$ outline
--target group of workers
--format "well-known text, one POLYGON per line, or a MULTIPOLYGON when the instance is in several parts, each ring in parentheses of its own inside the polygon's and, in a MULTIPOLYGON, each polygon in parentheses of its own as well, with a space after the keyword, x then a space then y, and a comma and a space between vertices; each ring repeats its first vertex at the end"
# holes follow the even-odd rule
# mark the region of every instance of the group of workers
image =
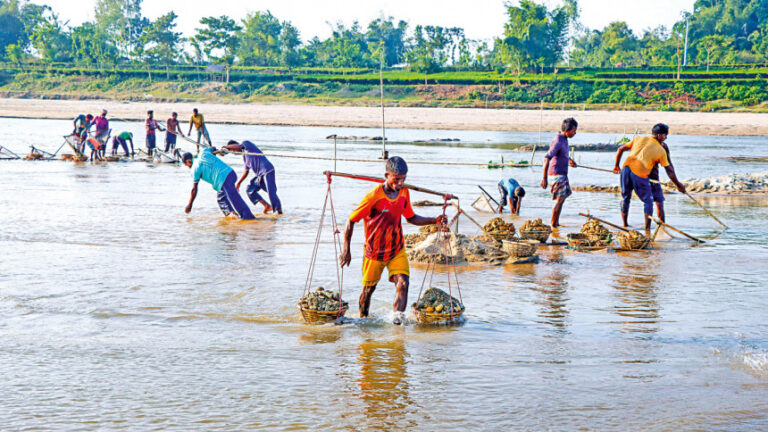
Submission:
MULTIPOLYGON (((85 153, 86 146, 91 149, 90 160, 102 160, 105 156, 108 141, 111 134, 107 117, 107 110, 103 109, 100 116, 94 118, 92 114, 80 114, 73 119, 74 130, 72 134, 77 142, 77 149, 81 154, 85 153)), ((164 153, 174 152, 178 136, 185 136, 181 129, 177 113, 173 112, 166 121, 164 126, 154 118, 154 110, 148 110, 145 122, 145 136, 146 152, 149 157, 153 157, 156 149, 156 130, 165 131, 165 142, 164 153)), ((203 116, 195 107, 190 118, 187 136, 191 135, 193 126, 197 133, 196 142, 199 148, 200 143, 211 147, 212 143, 203 116)), ((135 155, 133 132, 123 131, 112 137, 112 155, 116 155, 121 147, 126 157, 131 157, 135 155), (127 149, 130 144, 130 153, 127 149)))
MULTIPOLYGON (((659 179, 659 166, 664 167, 669 178, 681 193, 685 193, 685 187, 678 179, 671 163, 669 147, 665 142, 669 133, 668 125, 660 123, 653 126, 651 136, 637 137, 617 150, 613 173, 620 174, 621 198, 620 211, 624 228, 628 226, 628 214, 633 191, 644 203, 645 230, 649 231, 655 202, 658 219, 665 221, 663 189, 659 179), (622 157, 627 151, 629 154, 622 168, 620 166, 622 157)), ((543 179, 540 186, 545 189, 549 185, 552 198, 555 202, 552 212, 551 227, 558 227, 560 215, 565 201, 572 193, 568 177, 568 166, 576 168, 577 164, 569 155, 568 139, 574 137, 578 128, 577 120, 568 118, 563 121, 560 133, 554 138, 544 159, 543 179)), ((501 196, 498 212, 502 213, 508 200, 512 214, 519 214, 522 199, 525 195, 525 189, 512 177, 500 181, 498 185, 501 196)))
MULTIPOLYGON (((411 205, 408 189, 404 187, 408 166, 400 156, 388 158, 385 168, 384 182, 371 189, 348 218, 340 261, 342 268, 351 262, 350 244, 356 222, 364 221, 363 289, 359 299, 360 317, 368 317, 372 296, 386 267, 389 279, 396 287, 393 324, 402 324, 405 320, 409 282, 409 263, 406 253, 401 221, 403 217, 412 225, 447 224, 446 216, 426 217, 416 215, 411 205)), ((253 204, 263 205, 265 214, 272 211, 282 215, 282 206, 276 192, 275 168, 257 146, 251 142, 230 140, 220 151, 212 146, 202 115, 195 109, 190 121, 190 135, 193 124, 197 130, 197 144, 204 138, 209 145, 196 156, 188 151, 181 156, 182 163, 192 170, 193 184, 186 213, 191 212, 200 180, 210 183, 217 192, 217 202, 225 215, 235 214, 242 219, 254 219, 254 215, 239 193, 240 186, 252 171, 254 175, 245 192, 253 204), (233 169, 216 155, 228 152, 242 153, 245 169, 239 178, 233 169), (268 194, 269 203, 258 194, 263 190, 268 194)), ((650 231, 650 219, 655 201, 659 219, 664 220, 663 194, 659 180, 659 164, 663 167, 679 191, 685 192, 685 186, 680 183, 670 162, 669 149, 665 142, 670 129, 664 124, 656 124, 650 137, 638 137, 618 149, 613 172, 621 175, 621 216, 625 227, 633 191, 644 203, 645 229, 650 231), (630 152, 621 168, 622 155, 630 152)), ((553 140, 544 159, 541 188, 549 188, 554 204, 551 221, 552 228, 560 226, 559 220, 565 200, 572 194, 568 174, 569 167, 577 168, 577 164, 569 155, 569 139, 576 135, 579 124, 572 117, 562 121, 561 131, 553 140)), ((183 135, 175 112, 165 123, 165 128, 154 119, 152 111, 148 111, 145 123, 147 151, 151 156, 155 148, 155 130, 166 131, 165 152, 174 150, 177 135, 183 135)), ((525 190, 516 179, 508 178, 498 182, 501 197, 499 214, 509 202, 511 214, 519 214, 525 190)), ((105 109, 99 119, 80 115, 75 120, 75 132, 83 142, 87 140, 91 124, 97 126, 93 138, 97 140, 109 135, 105 109)), ((124 131, 113 139, 113 154, 121 145, 128 157, 126 141, 130 141, 133 155, 132 134, 124 131)))
MULTIPOLYGON (((341 267, 348 266, 351 261, 350 245, 355 223, 364 221, 365 241, 362 271, 362 292, 359 299, 360 317, 368 317, 371 297, 379 282, 384 269, 388 270, 388 280, 396 286, 393 324, 402 324, 405 320, 409 281, 409 264, 405 249, 401 221, 403 217, 413 225, 436 224, 443 227, 448 223, 445 215, 426 217, 416 215, 412 208, 408 191, 404 186, 408 169, 405 161, 400 156, 387 159, 384 183, 371 189, 348 218, 344 235, 343 249, 340 259, 341 267)), ((653 128, 651 137, 638 137, 618 149, 613 173, 621 174, 621 213, 624 226, 628 226, 627 217, 633 191, 644 202, 645 230, 650 230, 650 219, 655 201, 660 220, 664 220, 663 193, 658 178, 658 165, 664 167, 669 177, 680 192, 685 192, 685 186, 679 182, 670 161, 669 149, 665 142, 670 129, 664 124, 657 124, 653 128), (625 152, 630 152, 622 168, 618 168, 625 152)), ((566 118, 562 124, 561 131, 553 140, 545 157, 541 187, 545 189, 549 186, 552 198, 555 202, 552 213, 551 225, 557 228, 564 202, 572 193, 568 177, 568 167, 577 168, 576 162, 570 157, 568 140, 577 134, 578 124, 574 118, 566 118)), ((508 201, 511 213, 518 214, 526 191, 515 179, 507 178, 498 183, 501 196, 500 214, 508 201)))

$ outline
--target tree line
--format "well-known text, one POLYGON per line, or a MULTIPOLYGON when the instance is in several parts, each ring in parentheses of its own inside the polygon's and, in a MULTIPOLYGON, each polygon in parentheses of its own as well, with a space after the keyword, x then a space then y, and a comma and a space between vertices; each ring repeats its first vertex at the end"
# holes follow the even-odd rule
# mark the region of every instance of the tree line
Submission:
POLYGON ((80 65, 131 63, 286 67, 372 68, 402 66, 414 71, 430 73, 446 69, 507 71, 517 73, 567 65, 599 68, 680 65, 686 56, 689 64, 768 64, 768 0, 696 0, 692 13, 685 13, 671 28, 659 27, 635 34, 624 21, 616 21, 597 31, 581 26, 577 0, 564 0, 561 6, 550 7, 528 0, 506 4, 507 19, 502 34, 490 41, 469 39, 462 28, 412 24, 389 17, 376 19, 363 26, 356 21, 350 25, 334 22, 330 38, 302 40, 300 31, 289 21, 281 20, 268 11, 251 12, 240 20, 225 15, 201 18, 194 34, 187 39, 176 29, 178 16, 172 10, 152 21, 142 14, 142 0, 96 0, 94 10, 94 20, 70 27, 49 5, 20 0, 0 0, 0 60, 8 62, 36 61, 46 63, 62 62, 80 65))

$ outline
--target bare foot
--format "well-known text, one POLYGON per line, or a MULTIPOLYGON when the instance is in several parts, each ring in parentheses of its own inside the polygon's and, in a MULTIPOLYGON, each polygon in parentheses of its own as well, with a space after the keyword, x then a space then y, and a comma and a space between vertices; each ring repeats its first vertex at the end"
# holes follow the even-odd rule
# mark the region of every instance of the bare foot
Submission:
POLYGON ((270 212, 274 209, 269 205, 265 205, 265 207, 263 213, 266 214, 269 212, 270 212))

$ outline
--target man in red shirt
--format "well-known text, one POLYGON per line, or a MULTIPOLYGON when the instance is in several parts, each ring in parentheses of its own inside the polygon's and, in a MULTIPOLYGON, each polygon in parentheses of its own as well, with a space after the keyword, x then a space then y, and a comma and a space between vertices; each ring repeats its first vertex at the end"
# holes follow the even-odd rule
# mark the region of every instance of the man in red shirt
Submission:
POLYGON ((445 216, 430 218, 416 215, 411 206, 409 192, 404 186, 408 168, 406 162, 401 158, 396 156, 387 160, 385 178, 385 182, 369 191, 362 201, 350 216, 346 226, 343 251, 340 258, 341 266, 349 265, 351 261, 350 244, 355 223, 364 220, 365 232, 365 244, 363 264, 363 289, 359 301, 360 317, 368 317, 371 297, 379 281, 384 268, 388 269, 389 279, 396 287, 396 295, 394 305, 395 313, 394 324, 399 325, 405 321, 404 312, 406 308, 409 283, 409 263, 405 252, 401 221, 404 216, 409 223, 420 226, 433 224, 444 225, 448 223, 445 216))

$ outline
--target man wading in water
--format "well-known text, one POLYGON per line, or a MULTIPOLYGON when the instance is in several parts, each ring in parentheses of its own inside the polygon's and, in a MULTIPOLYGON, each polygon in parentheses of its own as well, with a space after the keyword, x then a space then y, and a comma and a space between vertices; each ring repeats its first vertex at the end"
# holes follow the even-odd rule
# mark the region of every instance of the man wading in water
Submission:
POLYGON ((577 131, 578 125, 576 120, 572 118, 568 118, 563 121, 561 128, 562 132, 558 134, 551 144, 549 152, 545 156, 545 160, 543 168, 543 179, 541 183, 541 187, 546 189, 548 185, 548 179, 551 184, 551 191, 552 197, 555 202, 553 209, 551 223, 553 228, 560 226, 559 219, 564 202, 572 193, 568 178, 568 166, 577 167, 576 163, 569 156, 569 150, 568 139, 574 137, 577 131))
MULTIPOLYGON (((668 159, 668 150, 661 146, 668 136, 668 127, 660 123, 653 127, 651 137, 638 137, 618 149, 613 172, 621 174, 621 192, 622 196, 621 209, 621 214, 624 227, 628 227, 628 214, 633 190, 644 204, 645 224, 645 230, 650 231, 651 222, 650 217, 653 212, 654 197, 649 179, 653 169, 659 164, 665 168, 667 175, 681 193, 685 193, 685 186, 677 179, 674 169, 668 159), (631 151, 622 169, 619 168, 622 156, 625 151, 631 151)), ((663 206, 660 212, 663 213, 663 206)))
POLYGON ((355 223, 364 220, 365 232, 365 243, 363 263, 363 289, 359 301, 360 317, 368 317, 371 299, 385 266, 388 270, 389 280, 396 285, 396 295, 394 305, 395 313, 394 324, 399 325, 405 321, 404 311, 406 310, 409 282, 409 262, 405 252, 401 221, 404 216, 409 223, 419 226, 434 224, 443 225, 447 224, 447 218, 443 215, 433 218, 423 217, 415 214, 411 206, 408 189, 403 188, 408 168, 406 162, 401 158, 396 156, 387 160, 384 184, 378 185, 367 193, 362 201, 350 216, 346 226, 343 251, 340 257, 341 267, 351 264, 350 244, 355 223))
POLYGON ((191 169, 194 182, 189 202, 185 210, 188 215, 191 211, 193 203, 197 195, 198 184, 201 179, 209 183, 217 192, 217 200, 220 208, 226 217, 233 212, 244 220, 255 219, 246 203, 241 198, 235 186, 237 177, 233 169, 216 156, 213 148, 205 148, 199 156, 195 157, 187 151, 182 157, 182 163, 191 169))

